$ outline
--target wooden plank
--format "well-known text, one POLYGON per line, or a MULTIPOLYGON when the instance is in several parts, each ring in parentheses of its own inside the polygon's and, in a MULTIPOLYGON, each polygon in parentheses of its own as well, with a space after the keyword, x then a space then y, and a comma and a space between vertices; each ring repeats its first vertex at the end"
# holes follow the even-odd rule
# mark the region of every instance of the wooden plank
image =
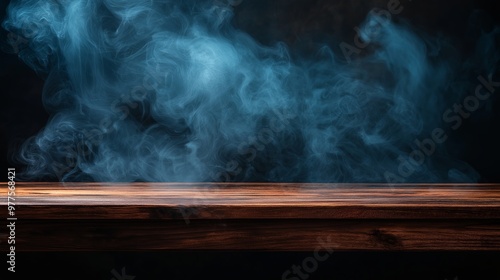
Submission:
MULTIPOLYGON (((337 250, 500 250, 500 184, 409 184, 389 186, 382 184, 199 183, 139 183, 117 184, 89 183, 17 183, 16 188, 16 237, 17 251, 79 251, 206 250, 245 250, 308 251, 316 249, 320 238, 331 240, 330 245, 337 250)), ((5 206, 7 201, 3 195, 0 202, 5 206)), ((0 233, 1 240, 6 240, 6 233, 0 233)))
POLYGON ((354 250, 426 251, 455 250, 500 250, 500 222, 496 220, 452 220, 448 221, 402 220, 300 220, 194 220, 187 224, 182 221, 175 221, 111 220, 44 220, 23 220, 17 230, 17 250, 22 251, 151 251, 174 250, 243 250, 274 251, 314 251, 320 244, 337 251, 354 250))
MULTIPOLYGON (((496 219, 500 218, 500 185, 443 185, 415 184, 393 186, 370 184, 312 184, 218 183, 143 183, 119 184, 75 183, 62 185, 58 183, 18 183, 16 190, 18 210, 16 216, 25 219, 182 219, 188 214, 190 219, 358 219, 448 219, 453 218, 496 219)), ((1 203, 6 203, 4 195, 1 203)))

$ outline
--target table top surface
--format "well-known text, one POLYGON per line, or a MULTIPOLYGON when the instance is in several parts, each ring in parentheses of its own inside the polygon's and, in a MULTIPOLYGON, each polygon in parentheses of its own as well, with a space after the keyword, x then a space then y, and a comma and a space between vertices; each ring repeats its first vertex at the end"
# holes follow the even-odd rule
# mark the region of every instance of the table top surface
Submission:
MULTIPOLYGON (((500 250, 500 185, 487 184, 407 184, 403 185, 365 184, 207 183, 130 183, 117 184, 91 183, 17 183, 15 197, 16 237, 21 251, 111 251, 122 250, 137 251, 180 250, 255 250, 278 251, 314 251, 321 242, 328 240, 328 245, 337 250, 500 250)), ((0 234, 2 240, 8 239, 6 232, 0 234)), ((0 201, 6 205, 6 195, 0 201)))
MULTIPOLYGON (((225 218, 229 219, 252 218, 307 218, 331 219, 388 218, 414 219, 443 218, 500 218, 500 184, 400 184, 396 185, 380 184, 251 183, 16 183, 16 202, 18 213, 26 218, 57 218, 64 212, 67 218, 160 218, 171 219, 181 218, 173 212, 189 212, 193 218, 225 218)), ((0 203, 6 205, 6 196, 2 196, 0 203)))

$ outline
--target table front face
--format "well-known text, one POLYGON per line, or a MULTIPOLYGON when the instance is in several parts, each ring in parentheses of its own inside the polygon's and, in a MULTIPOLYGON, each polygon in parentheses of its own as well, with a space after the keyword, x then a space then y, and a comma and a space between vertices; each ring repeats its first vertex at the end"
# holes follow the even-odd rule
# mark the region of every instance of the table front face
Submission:
MULTIPOLYGON (((92 183, 18 183, 16 189, 17 238, 20 250, 29 251, 155 250, 226 250, 313 250, 323 243, 337 250, 500 250, 500 184, 408 184, 400 185, 368 184, 306 184, 264 183, 142 183, 114 184, 92 183)), ((2 204, 6 205, 6 199, 2 197, 2 204)))

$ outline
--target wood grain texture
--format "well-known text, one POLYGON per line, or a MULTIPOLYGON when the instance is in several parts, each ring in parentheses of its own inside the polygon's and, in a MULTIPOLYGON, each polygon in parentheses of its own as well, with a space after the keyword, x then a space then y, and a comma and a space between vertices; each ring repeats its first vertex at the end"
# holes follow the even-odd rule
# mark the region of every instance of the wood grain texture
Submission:
MULTIPOLYGON (((389 186, 381 184, 313 184, 236 183, 151 183, 112 184, 91 183, 18 183, 16 189, 16 241, 20 251, 88 251, 111 250, 115 251, 168 250, 275 250, 280 251, 317 249, 319 237, 328 241, 335 250, 500 250, 500 185, 492 184, 469 185, 465 184, 410 184, 389 186)), ((7 205, 4 195, 0 203, 7 205)), ((6 240, 5 233, 1 232, 1 239, 6 240)))
MULTIPOLYGON (((441 219, 460 218, 485 219, 500 218, 500 185, 399 185, 390 187, 386 185, 338 184, 286 184, 240 183, 213 184, 205 183, 143 183, 121 184, 75 183, 70 184, 48 183, 19 183, 16 190, 18 211, 16 217, 28 219, 183 219, 189 213, 189 219, 396 219, 441 219)), ((5 204, 5 195, 1 199, 5 204)))
POLYGON ((426 251, 431 250, 500 250, 500 221, 483 220, 479 221, 473 220, 429 221, 413 220, 298 220, 196 220, 187 224, 181 221, 154 221, 130 220, 126 222, 122 220, 53 220, 49 222, 45 220, 24 220, 19 227, 17 237, 19 251, 146 251, 169 250, 247 250, 270 251, 312 251, 323 245, 336 251, 357 250, 426 251))

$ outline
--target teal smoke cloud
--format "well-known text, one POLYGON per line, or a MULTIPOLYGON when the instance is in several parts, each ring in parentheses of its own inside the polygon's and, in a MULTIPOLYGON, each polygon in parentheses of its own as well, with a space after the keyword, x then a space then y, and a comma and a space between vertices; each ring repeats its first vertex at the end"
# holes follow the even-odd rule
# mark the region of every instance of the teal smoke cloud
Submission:
POLYGON ((30 45, 19 52, 20 59, 45 78, 43 102, 51 117, 45 128, 24 143, 19 158, 27 165, 26 178, 54 176, 63 181, 298 181, 321 182, 386 182, 388 172, 410 182, 476 181, 479 175, 467 164, 449 157, 442 145, 437 145, 423 162, 415 164, 409 154, 421 146, 435 127, 448 127, 442 116, 450 105, 474 87, 478 73, 492 73, 498 62, 498 52, 495 47, 496 29, 481 36, 475 56, 469 59, 460 57, 444 39, 418 35, 406 24, 390 22, 370 13, 361 27, 360 38, 369 45, 369 52, 348 63, 328 46, 318 50, 317 56, 301 57, 293 54, 285 44, 264 45, 231 25, 232 6, 208 1, 92 0, 73 0, 45 1, 26 0, 11 2, 3 28, 28 39, 30 45), (412 171, 402 175, 400 171, 409 163, 412 171), (464 73, 476 73, 465 77, 471 82, 464 82, 464 73))

